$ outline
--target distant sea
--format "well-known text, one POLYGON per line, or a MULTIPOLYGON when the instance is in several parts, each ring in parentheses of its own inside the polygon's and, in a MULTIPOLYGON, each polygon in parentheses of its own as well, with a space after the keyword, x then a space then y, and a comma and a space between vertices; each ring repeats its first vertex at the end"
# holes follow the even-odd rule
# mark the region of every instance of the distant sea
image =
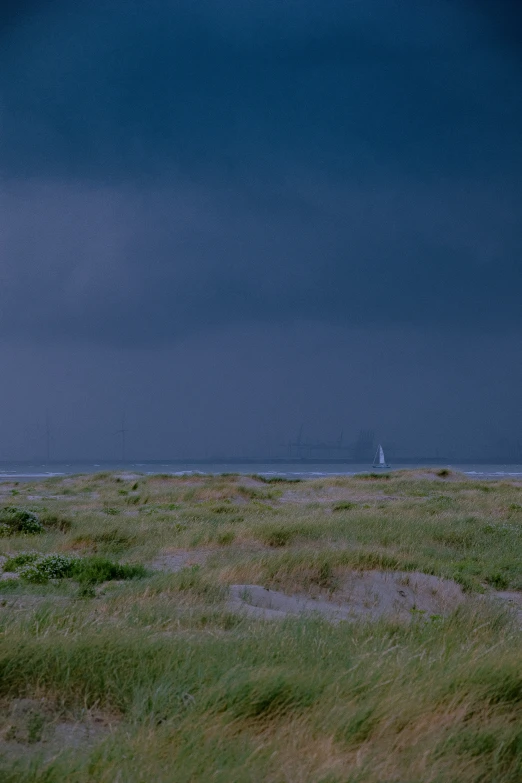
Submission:
MULTIPOLYGON (((153 462, 41 462, 0 462, 0 481, 24 481, 79 474, 90 474, 105 471, 114 471, 147 475, 166 474, 177 476, 189 474, 216 475, 226 473, 251 474, 260 474, 266 477, 315 478, 334 476, 346 476, 374 471, 371 464, 314 463, 310 462, 268 462, 264 463, 242 462, 153 462)), ((419 463, 391 465, 385 472, 396 470, 433 468, 439 470, 444 467, 463 473, 471 478, 488 479, 507 477, 522 478, 522 464, 468 464, 456 463, 429 465, 425 463, 419 463)))

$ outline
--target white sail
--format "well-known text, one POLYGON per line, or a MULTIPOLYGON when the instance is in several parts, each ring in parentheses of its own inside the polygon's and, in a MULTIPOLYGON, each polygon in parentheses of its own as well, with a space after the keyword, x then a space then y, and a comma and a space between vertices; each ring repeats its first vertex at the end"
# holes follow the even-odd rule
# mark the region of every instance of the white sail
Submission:
POLYGON ((390 467, 386 462, 383 449, 381 444, 379 444, 374 458, 373 467, 390 467))

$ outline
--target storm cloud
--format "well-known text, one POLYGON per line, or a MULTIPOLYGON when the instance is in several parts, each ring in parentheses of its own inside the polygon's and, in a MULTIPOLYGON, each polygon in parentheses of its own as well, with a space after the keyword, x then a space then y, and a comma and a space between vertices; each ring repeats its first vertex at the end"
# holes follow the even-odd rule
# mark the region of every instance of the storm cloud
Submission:
MULTIPOLYGON (((421 339, 442 374, 447 343, 454 337, 465 357, 474 338, 510 364, 522 322, 522 218, 522 67, 518 37, 521 15, 516 3, 355 0, 250 0, 162 1, 27 2, 3 3, 0 19, 0 329, 7 353, 21 341, 39 351, 75 350, 94 357, 92 375, 102 372, 104 351, 178 351, 191 340, 195 367, 209 361, 201 346, 222 336, 223 356, 238 336, 247 334, 262 354, 262 332, 297 352, 293 330, 335 335, 340 345, 351 333, 358 357, 375 347, 375 335, 391 332, 410 348, 421 339)), ((286 416, 293 428, 306 413, 304 402, 293 415, 285 405, 270 414, 279 434, 286 416)), ((231 371, 230 379, 246 388, 247 366, 231 371)), ((260 389, 284 384, 282 365, 260 389)), ((514 394, 506 408, 514 413, 516 383, 505 382, 514 394)), ((339 401, 328 426, 341 417, 339 401)))

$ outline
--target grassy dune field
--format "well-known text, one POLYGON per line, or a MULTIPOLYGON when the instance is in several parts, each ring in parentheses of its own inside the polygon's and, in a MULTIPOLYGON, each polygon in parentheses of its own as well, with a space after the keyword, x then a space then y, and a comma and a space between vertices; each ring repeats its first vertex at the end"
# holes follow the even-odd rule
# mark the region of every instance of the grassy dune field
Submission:
POLYGON ((520 783, 522 773, 522 481, 478 482, 448 471, 428 470, 294 482, 251 476, 182 477, 103 474, 52 479, 33 484, 0 483, 0 780, 4 783, 189 783, 193 781, 295 783, 520 783))

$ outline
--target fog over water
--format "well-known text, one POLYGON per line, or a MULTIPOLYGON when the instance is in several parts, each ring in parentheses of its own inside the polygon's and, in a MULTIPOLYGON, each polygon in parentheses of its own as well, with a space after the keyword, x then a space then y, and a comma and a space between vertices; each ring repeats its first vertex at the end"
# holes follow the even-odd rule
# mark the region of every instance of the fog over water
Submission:
POLYGON ((458 460, 522 461, 521 390, 522 186, 521 8, 518 2, 343 0, 172 2, 126 0, 52 3, 26 0, 1 4, 0 30, 0 460, 100 461, 121 459, 123 425, 127 461, 291 456, 292 444, 352 443, 366 429, 396 458, 427 456, 458 460))

